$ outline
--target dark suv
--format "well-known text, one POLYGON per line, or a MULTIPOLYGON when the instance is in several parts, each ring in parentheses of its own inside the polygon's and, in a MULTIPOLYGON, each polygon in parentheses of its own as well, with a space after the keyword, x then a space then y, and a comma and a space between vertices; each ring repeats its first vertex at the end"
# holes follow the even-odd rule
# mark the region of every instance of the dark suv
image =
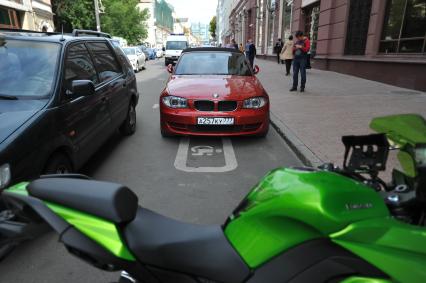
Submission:
POLYGON ((134 134, 136 127, 136 107, 139 97, 134 72, 126 57, 119 47, 113 45, 107 34, 76 30, 71 34, 66 35, 50 33, 40 33, 25 31, 15 31, 0 29, 0 189, 12 183, 37 177, 41 174, 64 173, 78 170, 101 145, 118 129, 125 135, 134 134))

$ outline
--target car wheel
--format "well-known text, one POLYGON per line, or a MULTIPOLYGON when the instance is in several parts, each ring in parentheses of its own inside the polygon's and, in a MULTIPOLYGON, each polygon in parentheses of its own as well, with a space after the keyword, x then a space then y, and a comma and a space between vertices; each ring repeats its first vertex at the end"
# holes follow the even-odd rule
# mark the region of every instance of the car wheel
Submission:
POLYGON ((165 131, 161 128, 160 130, 161 134, 162 137, 165 138, 169 138, 173 136, 174 135, 172 135, 165 131))
POLYGON ((135 73, 139 72, 140 68, 139 63, 137 60, 135 73))
POLYGON ((119 130, 122 135, 127 136, 134 134, 136 130, 136 108, 134 102, 131 102, 129 106, 126 118, 122 125, 121 125, 119 130))
POLYGON ((43 172, 45 174, 65 174, 72 173, 73 171, 73 167, 71 162, 68 157, 64 154, 60 153, 56 153, 50 158, 46 164, 45 168, 43 172))

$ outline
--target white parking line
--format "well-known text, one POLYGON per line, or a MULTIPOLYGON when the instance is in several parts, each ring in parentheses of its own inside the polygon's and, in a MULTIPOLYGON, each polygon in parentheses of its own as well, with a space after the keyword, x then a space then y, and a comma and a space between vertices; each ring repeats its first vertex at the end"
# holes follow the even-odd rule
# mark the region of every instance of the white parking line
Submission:
POLYGON ((155 109, 159 108, 159 104, 154 104, 152 108, 155 109))
POLYGON ((190 140, 187 136, 181 139, 176 157, 174 164, 175 168, 182 171, 187 172, 210 173, 218 173, 231 171, 237 169, 238 165, 233 148, 231 140, 228 138, 222 138, 223 150, 225 161, 225 166, 217 167, 189 167, 187 164, 187 159, 189 148, 190 140))

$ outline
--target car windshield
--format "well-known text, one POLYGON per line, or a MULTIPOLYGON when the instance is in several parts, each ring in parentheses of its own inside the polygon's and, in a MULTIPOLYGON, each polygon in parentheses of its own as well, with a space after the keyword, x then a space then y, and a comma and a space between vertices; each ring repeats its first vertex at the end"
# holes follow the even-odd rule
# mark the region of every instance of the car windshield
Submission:
POLYGON ((166 45, 166 49, 171 50, 182 50, 187 48, 188 46, 187 42, 185 41, 167 41, 166 45))
POLYGON ((184 53, 176 67, 175 75, 228 75, 247 76, 251 76, 252 73, 243 54, 230 52, 192 52, 188 53, 184 53), (200 62, 204 62, 201 65, 200 62))
POLYGON ((55 75, 58 63, 58 59, 60 52, 60 45, 53 43, 30 41, 2 39, 0 43, 0 95, 7 96, 12 96, 21 99, 44 99, 49 97, 53 88, 55 75))
POLYGON ((136 53, 136 49, 134 48, 125 48, 123 49, 125 54, 128 55, 135 55, 136 53))

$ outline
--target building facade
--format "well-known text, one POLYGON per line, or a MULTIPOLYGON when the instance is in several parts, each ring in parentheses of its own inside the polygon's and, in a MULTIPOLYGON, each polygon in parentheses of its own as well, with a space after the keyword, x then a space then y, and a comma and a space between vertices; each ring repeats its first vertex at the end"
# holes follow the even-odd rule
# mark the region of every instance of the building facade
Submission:
POLYGON ((38 31, 53 31, 54 29, 52 9, 50 0, 0 0, 0 28, 22 29, 38 31))
POLYGON ((145 41, 150 47, 161 48, 164 46, 168 35, 173 32, 174 28, 174 20, 173 16, 174 12, 174 8, 168 3, 164 0, 139 0, 138 8, 141 10, 148 9, 149 14, 149 18, 147 22, 148 30, 148 36, 145 41))
POLYGON ((209 24, 206 24, 198 22, 199 23, 191 23, 191 34, 196 38, 200 45, 201 44, 208 44, 210 40, 209 28, 209 24))
POLYGON ((323 0, 319 1, 295 0, 294 7, 293 30, 302 30, 308 33, 313 43, 312 52, 315 56, 315 67, 321 69, 344 73, 403 87, 426 91, 426 1, 422 0, 323 0))
MULTIPOLYGON (((245 42, 249 38, 253 39, 257 48, 258 57, 275 60, 273 52, 273 46, 278 38, 286 39, 289 35, 299 30, 303 31, 311 40, 311 54, 314 68, 336 71, 394 85, 426 91, 426 0, 420 0, 240 0, 229 0, 231 10, 228 22, 229 27, 228 34, 221 35, 224 41, 234 38, 238 43, 245 42)), ((220 23, 219 31, 224 27, 225 23, 220 23)))

